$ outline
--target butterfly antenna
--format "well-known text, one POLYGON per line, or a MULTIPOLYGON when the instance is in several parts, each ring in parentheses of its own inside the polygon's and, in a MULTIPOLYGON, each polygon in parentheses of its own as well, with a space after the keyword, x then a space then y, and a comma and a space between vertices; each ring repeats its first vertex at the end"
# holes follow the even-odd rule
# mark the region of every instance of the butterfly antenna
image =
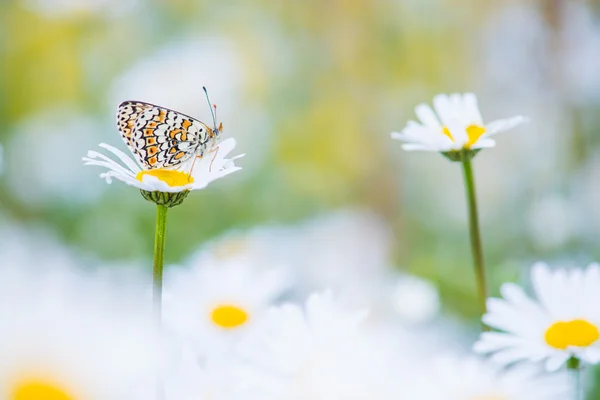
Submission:
POLYGON ((216 129, 217 124, 216 115, 216 105, 213 106, 210 101, 207 90, 205 86, 203 86, 203 89, 205 93, 208 104, 211 111, 212 116, 215 129, 216 129), (213 109, 214 106, 214 111, 213 109))

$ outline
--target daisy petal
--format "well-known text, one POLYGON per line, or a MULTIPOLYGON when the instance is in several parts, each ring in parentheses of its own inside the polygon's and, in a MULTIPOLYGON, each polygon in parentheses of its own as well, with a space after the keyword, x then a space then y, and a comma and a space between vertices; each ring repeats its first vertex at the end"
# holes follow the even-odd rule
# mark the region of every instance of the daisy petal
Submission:
POLYGON ((498 120, 492 122, 486 125, 486 135, 490 136, 510 129, 524 123, 528 122, 528 119, 522 116, 516 116, 510 118, 498 120))

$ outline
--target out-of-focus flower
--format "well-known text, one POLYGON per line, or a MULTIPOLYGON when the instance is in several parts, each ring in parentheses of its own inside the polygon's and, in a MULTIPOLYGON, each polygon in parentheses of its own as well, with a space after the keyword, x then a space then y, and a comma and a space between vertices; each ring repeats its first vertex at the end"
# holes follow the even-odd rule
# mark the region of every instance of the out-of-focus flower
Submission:
POLYGON ((290 233, 285 265, 290 265, 294 270, 300 286, 304 292, 329 289, 334 290, 338 298, 356 307, 366 304, 375 306, 387 301, 382 289, 388 277, 392 236, 388 226, 374 214, 359 210, 342 210, 334 213, 323 214, 298 225, 289 228, 290 233))
POLYGON ((391 133, 392 138, 405 142, 403 146, 404 150, 418 150, 442 152, 457 152, 461 150, 475 150, 494 146, 495 142, 490 136, 505 131, 526 121, 525 117, 519 116, 498 120, 485 124, 479 111, 476 96, 472 93, 460 94, 456 93, 450 95, 440 94, 434 97, 433 103, 435 111, 427 104, 419 104, 414 111, 421 122, 409 121, 407 125, 400 133, 396 132, 391 133))
POLYGON ((395 398, 390 391, 390 371, 382 347, 359 327, 367 314, 363 312, 349 312, 334 300, 330 292, 314 294, 309 297, 304 307, 288 304, 270 310, 266 318, 242 344, 240 352, 244 362, 238 370, 240 389, 249 399, 358 399, 373 398, 380 399, 395 398))
POLYGON ((525 367, 518 367, 504 370, 497 366, 473 357, 464 358, 451 356, 437 357, 422 375, 415 378, 414 386, 415 390, 408 398, 418 400, 433 400, 442 399, 453 400, 476 399, 529 400, 560 400, 570 398, 568 380, 563 374, 542 375, 535 368, 525 367))
POLYGON ((592 264, 584 270, 559 270, 552 272, 544 263, 537 263, 532 267, 531 282, 538 301, 530 299, 519 286, 510 283, 504 284, 501 288, 502 299, 488 299, 488 313, 482 318, 486 324, 503 332, 484 332, 474 347, 475 351, 481 353, 493 353, 492 360, 502 364, 509 364, 521 360, 533 362, 545 362, 546 369, 550 371, 557 370, 572 357, 589 364, 597 364, 600 360, 600 309, 596 306, 600 301, 600 265, 592 264))
POLYGON ((105 179, 110 184, 114 178, 146 192, 177 193, 203 189, 211 182, 241 169, 234 164, 234 160, 242 156, 234 157, 230 159, 225 158, 233 149, 236 143, 234 139, 230 138, 218 144, 218 150, 213 150, 215 155, 207 154, 199 159, 194 157, 176 169, 159 168, 151 169, 145 169, 135 158, 135 161, 123 152, 107 144, 99 144, 118 158, 122 164, 96 151, 88 151, 87 157, 82 158, 86 165, 95 165, 107 168, 110 171, 101 173, 100 177, 105 179))
MULTIPOLYGON (((217 364, 203 360, 199 360, 198 355, 185 346, 180 349, 181 357, 177 357, 177 362, 171 363, 162 377, 161 388, 163 394, 160 398, 166 400, 232 400, 236 398, 232 396, 236 391, 237 385, 235 373, 232 369, 233 359, 227 354, 221 353, 217 364)), ((156 385, 147 385, 137 389, 131 399, 156 399, 156 385)))
POLYGON ((302 298, 312 291, 330 289, 334 290, 337 296, 355 305, 384 303, 389 306, 388 292, 383 293, 381 289, 386 286, 390 263, 391 233, 388 226, 374 214, 365 211, 348 209, 321 215, 301 223, 292 225, 274 225, 255 228, 251 230, 231 232, 207 244, 193 257, 200 263, 209 263, 225 259, 233 259, 258 270, 267 265, 279 265, 289 269, 296 282, 296 288, 302 298))
POLYGON ((87 202, 97 197, 101 189, 91 181, 83 169, 74 168, 83 152, 90 148, 100 135, 101 126, 89 116, 78 114, 70 110, 54 109, 29 117, 19 124, 10 139, 5 143, 4 171, 8 187, 22 202, 31 206, 44 206, 51 203, 75 205, 87 202))
POLYGON ((0 398, 20 400, 25 399, 106 399, 125 400, 131 398, 131 389, 137 386, 154 384, 164 361, 163 347, 155 330, 155 324, 141 294, 122 287, 118 280, 108 282, 98 276, 87 276, 66 268, 13 268, 3 263, 0 288, 0 398))
POLYGON ((429 282, 416 276, 404 275, 397 279, 392 291, 391 296, 392 305, 394 310, 403 322, 410 324, 417 324, 426 322, 432 320, 438 313, 440 309, 440 301, 437 289, 429 282))
POLYGON ((195 264, 193 268, 176 268, 166 271, 164 292, 164 311, 163 315, 165 326, 181 338, 203 357, 225 351, 244 335, 247 330, 287 288, 289 283, 286 276, 281 270, 273 269, 257 272, 246 265, 234 262, 226 262, 207 266, 195 264))

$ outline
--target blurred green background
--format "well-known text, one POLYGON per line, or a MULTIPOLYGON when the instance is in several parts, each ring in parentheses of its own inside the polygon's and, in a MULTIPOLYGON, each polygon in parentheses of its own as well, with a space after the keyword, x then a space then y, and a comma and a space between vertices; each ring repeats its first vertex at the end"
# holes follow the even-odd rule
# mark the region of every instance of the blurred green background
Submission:
POLYGON ((81 157, 102 142, 125 148, 117 131, 114 114, 119 101, 134 99, 156 103, 210 121, 210 113, 201 89, 206 85, 225 128, 224 135, 239 140, 235 152, 248 154, 238 162, 245 169, 190 196, 183 205, 171 210, 168 231, 167 262, 178 262, 204 242, 228 231, 272 224, 292 225, 331 211, 349 208, 365 210, 379 216, 391 233, 390 260, 398 268, 436 281, 447 307, 465 316, 477 315, 460 167, 433 153, 406 153, 388 135, 414 117, 413 107, 440 92, 477 92, 485 120, 523 114, 532 122, 498 137, 498 147, 478 154, 475 164, 486 254, 495 293, 500 282, 521 278, 536 259, 581 264, 600 257, 597 173, 600 169, 600 141, 597 134, 600 116, 600 2, 556 0, 521 1, 433 0, 316 1, 68 0, 3 0, 0 4, 0 116, 4 161, 0 199, 4 223, 45 229, 80 253, 108 261, 149 259, 153 241, 154 209, 136 190, 118 183, 108 186, 98 176, 100 169, 82 166, 81 157))

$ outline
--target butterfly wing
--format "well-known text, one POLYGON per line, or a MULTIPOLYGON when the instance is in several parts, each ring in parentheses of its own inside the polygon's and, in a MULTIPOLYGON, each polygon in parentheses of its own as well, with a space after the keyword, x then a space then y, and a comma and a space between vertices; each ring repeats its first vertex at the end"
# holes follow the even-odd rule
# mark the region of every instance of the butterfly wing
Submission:
POLYGON ((179 165, 190 159, 198 152, 203 153, 208 145, 209 139, 213 137, 213 131, 205 124, 191 117, 175 111, 148 103, 136 101, 126 101, 119 105, 117 111, 117 125, 123 139, 131 151, 146 168, 166 168, 179 165))

